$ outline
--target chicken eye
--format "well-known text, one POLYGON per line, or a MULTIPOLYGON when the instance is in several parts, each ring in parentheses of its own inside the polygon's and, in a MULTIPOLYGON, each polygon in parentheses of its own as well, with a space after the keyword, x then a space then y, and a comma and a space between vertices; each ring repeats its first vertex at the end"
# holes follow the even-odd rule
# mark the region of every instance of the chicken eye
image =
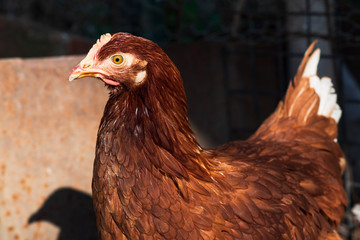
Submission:
POLYGON ((122 55, 114 55, 112 58, 112 62, 117 65, 119 65, 123 63, 124 61, 124 59, 122 55))

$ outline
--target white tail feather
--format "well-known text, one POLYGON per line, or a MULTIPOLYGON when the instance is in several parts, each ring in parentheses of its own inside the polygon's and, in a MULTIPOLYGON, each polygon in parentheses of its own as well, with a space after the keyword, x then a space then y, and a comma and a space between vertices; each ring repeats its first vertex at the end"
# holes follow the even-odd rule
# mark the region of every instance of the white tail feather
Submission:
POLYGON ((317 68, 320 57, 320 49, 316 49, 312 54, 305 67, 303 73, 303 77, 309 77, 310 83, 310 87, 313 88, 318 95, 320 99, 319 109, 317 114, 333 118, 337 123, 341 116, 342 111, 337 103, 337 95, 333 86, 331 79, 327 77, 324 77, 320 79, 317 75, 317 68))
POLYGON ((317 69, 320 57, 320 49, 316 49, 312 54, 309 59, 304 69, 303 76, 304 77, 308 77, 312 76, 317 75, 317 69))

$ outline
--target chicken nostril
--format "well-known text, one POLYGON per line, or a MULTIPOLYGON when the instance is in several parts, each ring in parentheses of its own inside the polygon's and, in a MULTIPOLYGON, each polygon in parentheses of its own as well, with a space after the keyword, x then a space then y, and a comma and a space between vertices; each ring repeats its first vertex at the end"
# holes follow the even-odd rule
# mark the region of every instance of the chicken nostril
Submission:
POLYGON ((88 68, 92 65, 90 64, 83 64, 82 67, 84 69, 88 68))

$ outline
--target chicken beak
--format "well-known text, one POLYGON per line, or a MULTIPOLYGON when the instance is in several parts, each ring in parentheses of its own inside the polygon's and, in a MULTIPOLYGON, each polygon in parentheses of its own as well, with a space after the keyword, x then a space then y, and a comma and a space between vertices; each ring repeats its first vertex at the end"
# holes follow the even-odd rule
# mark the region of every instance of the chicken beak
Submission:
POLYGON ((85 65, 86 70, 81 64, 80 64, 75 67, 72 70, 68 79, 70 82, 76 79, 87 77, 95 77, 99 78, 105 82, 106 83, 110 85, 116 86, 120 84, 120 83, 113 80, 107 78, 106 76, 106 72, 96 69, 92 69, 88 67, 90 66, 85 65))
POLYGON ((94 74, 92 73, 90 73, 86 71, 79 65, 77 65, 77 66, 73 68, 68 79, 70 82, 76 79, 77 79, 89 76, 94 76, 94 74))

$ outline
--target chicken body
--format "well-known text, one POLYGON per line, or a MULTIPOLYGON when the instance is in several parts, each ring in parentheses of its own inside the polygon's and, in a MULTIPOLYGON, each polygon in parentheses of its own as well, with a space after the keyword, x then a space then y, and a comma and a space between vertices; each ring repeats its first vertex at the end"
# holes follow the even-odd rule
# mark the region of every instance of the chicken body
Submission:
POLYGON ((308 49, 293 82, 289 86, 286 96, 275 111, 248 140, 231 142, 214 149, 203 149, 196 141, 188 120, 185 94, 179 72, 165 53, 151 41, 124 33, 105 35, 93 46, 88 55, 72 72, 70 80, 86 76, 94 76, 103 80, 109 87, 110 94, 99 129, 94 166, 93 187, 93 199, 100 239, 340 239, 336 231, 346 204, 346 198, 341 179, 345 164, 344 156, 336 141, 339 110, 332 97, 334 93, 331 85, 324 95, 318 85, 324 83, 315 76, 319 50, 310 56, 313 46, 308 49))

